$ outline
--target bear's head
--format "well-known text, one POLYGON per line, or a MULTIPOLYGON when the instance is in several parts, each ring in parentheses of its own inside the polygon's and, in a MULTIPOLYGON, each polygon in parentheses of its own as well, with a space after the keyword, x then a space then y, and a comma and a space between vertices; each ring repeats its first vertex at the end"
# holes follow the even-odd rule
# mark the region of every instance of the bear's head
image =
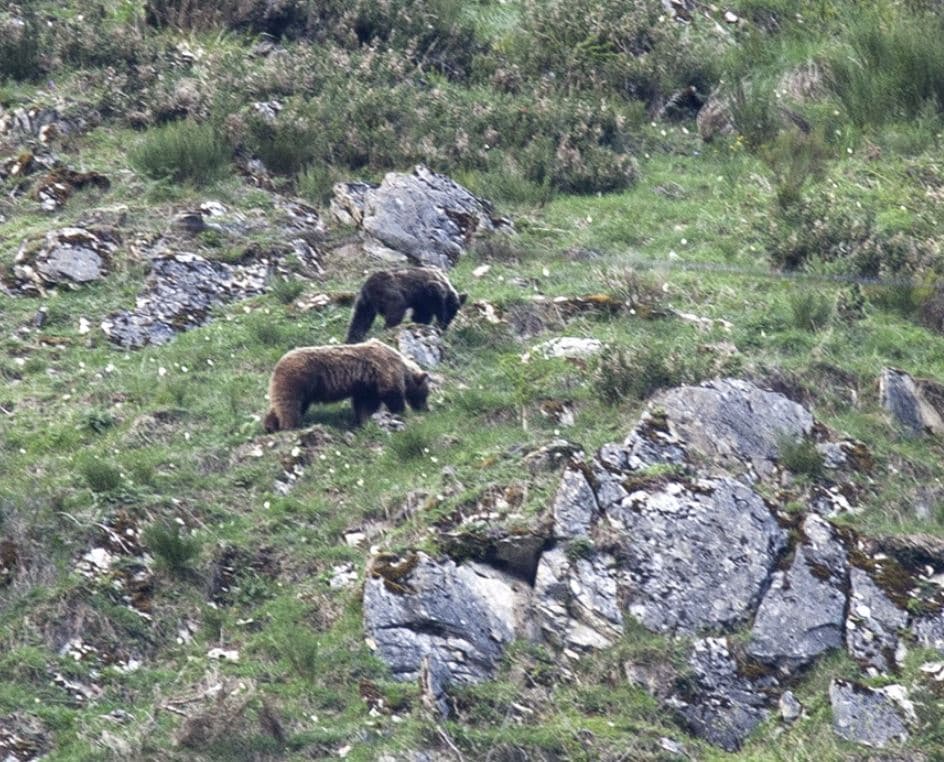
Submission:
POLYGON ((442 328, 447 328, 455 317, 462 305, 466 303, 467 294, 463 293, 458 293, 454 290, 450 290, 446 298, 445 321, 442 328))
POLYGON ((429 373, 418 369, 414 370, 412 369, 407 371, 405 389, 405 396, 407 401, 411 408, 418 411, 428 410, 428 406, 427 402, 430 391, 429 384, 429 373))

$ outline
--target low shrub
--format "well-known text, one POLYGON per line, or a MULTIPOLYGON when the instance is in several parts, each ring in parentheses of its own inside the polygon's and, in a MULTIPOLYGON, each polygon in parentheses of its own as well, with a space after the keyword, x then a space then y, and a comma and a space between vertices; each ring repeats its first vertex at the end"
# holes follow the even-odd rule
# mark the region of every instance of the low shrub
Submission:
POLYGON ((211 184, 225 176, 229 172, 230 150, 211 124, 200 124, 187 119, 148 130, 139 142, 129 151, 129 160, 136 170, 154 179, 171 181, 179 183, 188 182, 198 186, 211 184))
POLYGON ((790 307, 792 323, 796 328, 813 332, 817 332, 828 325, 832 319, 835 309, 835 301, 831 296, 804 288, 790 298, 790 307))
POLYGON ((143 543, 153 554, 162 567, 174 576, 183 577, 192 572, 192 563, 200 553, 200 543, 196 538, 182 534, 179 524, 169 522, 153 524, 145 528, 142 534, 143 543))
POLYGON ((87 485, 95 492, 100 493, 111 492, 118 488, 121 482, 121 474, 117 467, 106 461, 93 457, 84 457, 78 463, 78 468, 87 485))
POLYGON ((813 441, 806 438, 796 438, 785 435, 779 439, 778 444, 779 462, 795 474, 816 477, 822 472, 824 461, 823 455, 818 451, 813 441))
POLYGON ((923 12, 882 4, 880 9, 866 10, 849 20, 848 47, 837 52, 829 62, 832 88, 843 104, 848 117, 859 126, 885 124, 892 121, 915 118, 930 102, 939 113, 944 105, 944 47, 940 43, 944 30, 944 22, 938 9, 923 12))
POLYGON ((41 28, 32 16, 17 18, 0 16, 0 83, 5 79, 20 81, 34 80, 41 75, 41 60, 40 53, 42 49, 41 28))
POLYGON ((292 303, 304 290, 304 282, 298 279, 293 279, 282 277, 275 277, 270 284, 270 291, 279 302, 286 305, 292 303))

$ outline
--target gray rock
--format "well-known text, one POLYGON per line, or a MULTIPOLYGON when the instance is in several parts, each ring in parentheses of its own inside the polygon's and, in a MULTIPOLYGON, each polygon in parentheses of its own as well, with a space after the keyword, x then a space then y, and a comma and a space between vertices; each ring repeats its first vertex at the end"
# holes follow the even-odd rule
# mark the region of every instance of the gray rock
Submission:
POLYGON ((441 694, 452 683, 475 683, 491 676, 506 646, 524 626, 522 619, 529 590, 520 580, 484 565, 469 562, 458 567, 451 559, 440 563, 420 553, 415 567, 390 586, 383 577, 369 574, 364 587, 364 629, 369 643, 391 670, 395 679, 404 681, 417 679, 427 656, 435 692, 441 694))
POLYGON ((786 535, 758 495, 744 485, 727 478, 701 481, 692 486, 671 482, 651 492, 632 493, 619 508, 607 511, 607 520, 620 537, 623 598, 626 610, 646 627, 659 632, 690 633, 733 626, 750 618, 786 543, 786 535))
POLYGON ((650 401, 649 410, 663 412, 669 432, 684 443, 689 451, 696 451, 716 465, 725 467, 737 472, 748 471, 760 477, 770 474, 778 457, 778 442, 784 437, 796 438, 810 434, 813 423, 812 415, 800 405, 777 393, 765 391, 748 382, 735 379, 712 380, 699 386, 684 386, 659 394, 650 401))
POLYGON ((603 348, 603 343, 596 339, 581 337, 557 337, 541 343, 534 347, 528 355, 534 353, 546 359, 554 358, 575 359, 585 359, 599 353, 603 348))
POLYGON ((917 380, 902 370, 891 368, 884 368, 880 377, 880 400, 882 405, 892 418, 904 431, 913 436, 917 436, 928 432, 939 435, 944 434, 944 387, 935 382, 924 380, 917 380))
POLYGON ((443 358, 444 352, 440 331, 435 327, 430 325, 421 325, 415 324, 399 331, 398 336, 398 347, 400 352, 415 361, 421 368, 430 369, 439 365, 443 358))
POLYGON ((900 640, 898 633, 907 626, 908 615, 891 602, 865 571, 852 566, 850 570, 850 594, 849 609, 846 624, 846 644, 848 652, 859 661, 881 672, 886 672, 895 666, 895 656, 900 640))
POLYGON ((553 503, 554 533, 557 538, 570 539, 587 536, 591 525, 598 516, 599 509, 595 495, 582 471, 575 468, 570 468, 565 471, 553 503))
POLYGON ((137 348, 151 344, 163 344, 171 340, 176 332, 190 329, 206 322, 214 305, 262 293, 265 289, 267 268, 263 263, 240 266, 207 260, 192 253, 154 258, 145 291, 139 296, 135 310, 123 310, 112 314, 102 322, 102 328, 111 341, 128 348, 137 348))
POLYGON ((34 249, 24 243, 14 260, 13 272, 15 288, 25 293, 42 292, 45 287, 62 284, 76 286, 99 280, 107 274, 108 265, 111 255, 118 249, 116 239, 108 231, 71 227, 48 232, 41 247, 34 249))
POLYGON ((543 639, 564 650, 565 655, 575 658, 579 653, 607 647, 618 639, 622 631, 623 620, 617 597, 617 579, 616 560, 606 553, 595 553, 585 558, 571 559, 564 548, 554 548, 544 552, 539 560, 534 586, 533 605, 543 639))
POLYGON ((896 741, 907 741, 909 734, 905 718, 907 711, 892 697, 903 692, 900 686, 888 686, 882 689, 872 689, 862 685, 842 680, 833 680, 829 689, 829 693, 833 716, 833 728, 835 733, 846 740, 875 748, 883 748, 896 741), (890 693, 889 688, 897 689, 890 693))
POLYGON ((924 647, 935 649, 944 655, 944 612, 939 612, 935 615, 918 619, 911 623, 910 628, 919 644, 924 647))
POLYGON ((683 441, 670 430, 664 416, 644 413, 640 422, 626 439, 622 448, 627 466, 630 470, 638 470, 661 464, 684 465, 687 461, 687 453, 683 441))
POLYGON ((360 183, 344 183, 335 186, 335 199, 330 207, 334 217, 343 223, 360 226, 371 238, 421 264, 430 264, 445 268, 451 267, 471 241, 475 234, 511 225, 508 221, 496 217, 490 204, 474 195, 447 177, 418 165, 411 174, 388 173, 379 187, 360 183))
POLYGON ((787 571, 777 572, 758 609, 746 651, 749 656, 786 672, 805 666, 823 652, 842 645, 846 597, 845 593, 847 564, 843 547, 827 523, 817 515, 809 515, 803 525, 805 540, 798 546, 793 563, 787 571))
POLYGON ((725 638, 706 638, 695 642, 689 662, 694 673, 685 693, 671 698, 670 703, 693 734, 728 751, 736 751, 751 732, 767 718, 769 699, 755 684, 740 675, 725 638))
POLYGON ((376 184, 361 182, 346 182, 333 185, 333 194, 329 211, 334 220, 341 225, 356 227, 362 225, 367 192, 379 188, 376 184))
POLYGON ((783 693, 779 700, 779 706, 782 719, 787 723, 791 723, 798 719, 802 714, 803 706, 795 696, 792 691, 787 690, 783 693))
POLYGON ((556 439, 525 455, 523 461, 529 472, 533 474, 554 471, 562 467, 581 451, 580 446, 563 439, 556 439))

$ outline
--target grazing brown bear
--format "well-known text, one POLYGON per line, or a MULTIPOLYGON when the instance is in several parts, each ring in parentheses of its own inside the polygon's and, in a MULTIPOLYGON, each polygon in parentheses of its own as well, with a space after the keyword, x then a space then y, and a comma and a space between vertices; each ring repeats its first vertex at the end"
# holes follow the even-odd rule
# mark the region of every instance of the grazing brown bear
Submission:
POLYGON ((435 318, 445 330, 466 300, 467 295, 458 293, 440 269, 431 267, 412 267, 403 269, 376 271, 369 276, 363 285, 354 306, 354 312, 346 340, 350 343, 361 341, 365 337, 378 313, 384 316, 387 329, 403 322, 407 309, 411 309, 413 322, 428 324, 435 318))
POLYGON ((303 413, 312 402, 332 402, 351 397, 356 425, 360 425, 384 404, 391 413, 403 413, 406 402, 415 410, 426 410, 429 391, 429 374, 396 350, 377 340, 357 344, 303 347, 287 352, 277 363, 270 379, 269 391, 270 409, 264 420, 265 430, 270 433, 299 427, 303 413))

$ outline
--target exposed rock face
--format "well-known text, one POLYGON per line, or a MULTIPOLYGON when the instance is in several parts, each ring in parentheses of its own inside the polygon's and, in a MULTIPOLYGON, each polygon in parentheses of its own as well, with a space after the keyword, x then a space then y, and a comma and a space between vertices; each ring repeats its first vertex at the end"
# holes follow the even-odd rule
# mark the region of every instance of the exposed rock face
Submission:
POLYGON ((13 268, 14 288, 24 293, 41 293, 47 287, 61 284, 72 286, 87 284, 106 276, 110 256, 117 250, 118 242, 110 231, 68 227, 47 233, 43 244, 37 249, 24 243, 15 259, 13 268))
POLYGON ((725 379, 707 382, 699 386, 680 387, 656 396, 649 405, 649 409, 663 411, 669 432, 685 442, 687 447, 697 451, 714 463, 728 467, 736 473, 743 471, 746 463, 749 471, 758 476, 764 476, 770 473, 778 456, 778 442, 784 437, 797 438, 808 435, 812 431, 813 419, 810 413, 798 404, 777 393, 765 391, 748 382, 734 379, 725 379))
POLYGON ((363 183, 342 183, 334 187, 335 197, 331 205, 332 213, 340 222, 359 226, 371 237, 387 247, 401 253, 417 263, 449 268, 456 262, 475 234, 510 225, 509 221, 496 217, 489 202, 475 196, 446 176, 435 173, 418 165, 411 174, 388 173, 379 187, 363 183))
POLYGON ((793 563, 789 569, 775 574, 770 588, 759 607, 746 651, 752 657, 787 672, 809 664, 819 654, 842 645, 847 567, 845 550, 828 523, 816 515, 809 515, 803 525, 804 541, 797 548, 793 563))
POLYGON ((603 348, 603 344, 598 340, 590 338, 572 337, 558 337, 537 345, 531 352, 545 358, 583 359, 588 358, 600 352, 603 348))
POLYGON ((761 499, 746 487, 730 479, 702 480, 690 488, 674 482, 652 493, 632 493, 619 506, 605 509, 611 523, 621 523, 620 534, 624 539, 626 609, 646 627, 655 631, 693 633, 703 630, 728 627, 745 620, 756 605, 766 581, 786 543, 786 536, 761 499))
POLYGON ((841 680, 835 680, 830 684, 829 694, 832 707, 834 731, 844 739, 875 748, 883 748, 893 742, 908 740, 909 734, 905 718, 912 712, 903 688, 895 685, 879 689, 872 689, 862 685, 841 680))
POLYGON ((896 606, 862 569, 851 567, 850 572, 851 593, 846 624, 846 642, 849 653, 856 659, 877 671, 885 672, 896 665, 895 655, 899 645, 899 632, 907 626, 908 615, 896 606))
MULTIPOLYGON (((815 428, 811 414, 785 397, 737 380, 721 380, 659 394, 623 444, 604 444, 593 458, 572 451, 549 511, 523 533, 500 528, 488 517, 471 535, 480 538, 474 553, 461 526, 440 538, 447 553, 480 559, 476 564, 433 561, 422 555, 399 590, 374 576, 365 588, 365 628, 382 658, 404 679, 420 674, 434 703, 444 709, 447 684, 486 678, 512 636, 542 641, 570 661, 620 640, 628 618, 655 632, 696 637, 686 676, 669 664, 625 664, 627 679, 642 685, 673 709, 692 734, 732 751, 773 711, 790 724, 804 711, 788 688, 800 679, 802 670, 827 651, 844 646, 873 675, 895 667, 908 641, 944 650, 944 620, 934 582, 944 570, 944 547, 931 536, 868 539, 837 529, 815 511, 816 489, 808 493, 810 508, 800 520, 767 504, 753 488, 754 478, 777 484, 779 438, 810 436, 815 428), (749 627, 747 644, 737 647, 721 633, 749 627), (902 607, 914 597, 927 614, 913 620, 902 607), (521 553, 512 552, 519 536, 521 553)), ((907 735, 908 703, 896 688, 872 691, 837 682, 831 691, 837 734, 877 746, 907 735)), ((843 488, 844 473, 865 468, 871 459, 860 442, 818 442, 830 458, 829 475, 815 485, 843 488)), ((825 439, 824 428, 816 426, 817 439, 825 439)))
POLYGON ((444 352, 440 333, 435 327, 417 324, 410 326, 398 332, 398 347, 400 352, 413 360, 422 368, 429 369, 436 367, 442 361, 444 352))
POLYGON ((685 696, 675 696, 670 702, 694 734, 728 751, 736 751, 755 727, 767 718, 770 700, 758 686, 740 675, 725 638, 707 638, 695 642, 689 663, 693 670, 694 678, 685 696))
POLYGON ((137 348, 150 344, 163 344, 171 340, 176 332, 190 329, 207 321, 211 307, 217 304, 262 293, 265 288, 267 268, 264 263, 236 266, 208 260, 193 254, 177 254, 152 260, 152 270, 147 282, 146 290, 139 296, 134 310, 123 310, 111 315, 102 322, 102 328, 111 341, 125 347, 137 348))
POLYGON ((902 370, 891 368, 884 368, 880 377, 880 401, 893 420, 904 430, 913 436, 929 433, 939 435, 944 434, 944 386, 928 380, 915 379, 902 370))
POLYGON ((491 676, 504 649, 521 626, 518 618, 524 610, 522 603, 528 585, 491 567, 472 563, 457 566, 451 559, 439 564, 424 554, 418 554, 413 567, 394 580, 381 574, 371 575, 364 584, 364 623, 367 636, 380 657, 389 665, 395 678, 401 680, 416 680, 425 666, 435 694, 441 695, 449 683, 474 683, 491 676))

